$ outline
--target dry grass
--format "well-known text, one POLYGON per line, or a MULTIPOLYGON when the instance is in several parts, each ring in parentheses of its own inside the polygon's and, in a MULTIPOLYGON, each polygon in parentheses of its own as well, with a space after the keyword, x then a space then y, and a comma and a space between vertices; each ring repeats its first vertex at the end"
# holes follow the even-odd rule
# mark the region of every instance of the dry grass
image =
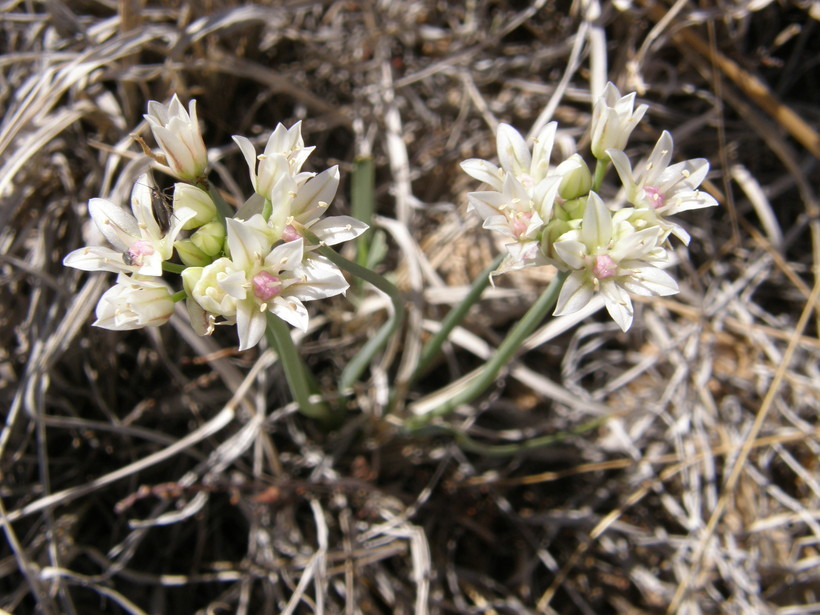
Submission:
MULTIPOLYGON (((820 612, 820 546, 818 272, 820 253, 818 142, 818 7, 788 0, 685 3, 586 1, 476 0, 472 2, 292 0, 245 6, 236 0, 159 2, 54 0, 2 3, 0 74, 0 272, 0 404, 5 410, 0 440, 0 520, 6 541, 0 548, 0 609, 16 614, 165 613, 485 614, 726 613, 795 615, 820 612), (377 168, 377 208, 389 248, 380 270, 395 277, 410 301, 407 327, 356 389, 347 425, 328 436, 295 412, 271 351, 235 352, 234 331, 199 339, 181 317, 162 329, 119 333, 90 328, 88 317, 110 280, 62 268, 61 256, 93 238, 85 203, 94 195, 123 200, 142 162, 129 133, 139 131, 147 99, 167 100, 173 92, 196 98, 218 173, 244 182, 226 187, 235 201, 249 188, 231 133, 265 137, 276 123, 302 119, 317 170, 338 162, 346 176, 355 157, 372 152, 377 168), (674 133, 677 158, 711 158, 710 190, 723 206, 687 217, 693 246, 678 253, 681 295, 639 303, 635 326, 627 335, 598 313, 545 326, 532 337, 528 351, 478 404, 460 409, 447 424, 485 443, 502 443, 567 431, 603 415, 603 425, 534 452, 498 458, 462 450, 447 436, 404 437, 383 414, 385 381, 405 377, 422 340, 496 251, 492 241, 464 211, 465 193, 476 186, 456 168, 464 157, 493 157, 493 128, 503 120, 524 129, 557 118, 564 136, 583 140, 592 98, 609 78, 650 102, 649 120, 633 138, 631 155, 646 152, 663 128, 674 133)), ((439 369, 413 387, 404 413, 416 412, 487 357, 544 282, 544 271, 503 277, 448 345, 439 369)), ((349 300, 329 304, 299 343, 329 392, 345 361, 385 318, 387 303, 367 291, 356 315, 349 300)), ((349 210, 342 193, 333 208, 349 210)))

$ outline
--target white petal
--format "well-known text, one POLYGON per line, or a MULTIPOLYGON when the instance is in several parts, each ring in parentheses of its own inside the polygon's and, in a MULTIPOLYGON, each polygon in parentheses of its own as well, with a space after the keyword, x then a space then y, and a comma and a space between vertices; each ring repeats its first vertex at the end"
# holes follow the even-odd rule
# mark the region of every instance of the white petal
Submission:
POLYGON ((667 168, 660 176, 657 181, 657 185, 660 191, 665 194, 672 188, 694 190, 700 185, 707 175, 709 168, 709 163, 705 158, 687 160, 667 168))
POLYGON ((596 107, 598 103, 605 104, 609 106, 613 106, 617 103, 621 96, 619 90, 615 84, 610 81, 606 85, 599 99, 596 103, 596 107))
POLYGON ((137 179, 132 189, 131 196, 131 208, 141 230, 142 237, 153 239, 158 239, 161 235, 161 230, 154 216, 152 202, 155 185, 147 174, 142 174, 137 179))
POLYGON ((186 310, 188 314, 190 322, 194 331, 201 336, 210 335, 213 331, 213 317, 206 312, 193 298, 189 297, 185 301, 186 310))
POLYGON ((256 189, 257 183, 257 175, 256 171, 257 163, 257 156, 255 148, 249 139, 242 136, 234 135, 232 138, 239 147, 245 158, 249 169, 250 178, 254 189, 256 189))
MULTIPOLYGON (((666 171, 673 154, 673 141, 669 131, 664 131, 652 151, 645 164, 641 185, 655 186, 660 188, 658 178, 666 171)), ((665 192, 662 188, 660 192, 665 192)))
POLYGON ((698 190, 693 191, 687 191, 674 194, 665 205, 662 211, 663 215, 671 215, 690 210, 703 208, 717 206, 718 202, 710 195, 698 190))
POLYGON ((610 254, 615 261, 619 262, 626 259, 641 259, 645 257, 657 246, 661 229, 658 227, 651 227, 638 231, 634 231, 619 238, 615 246, 610 250, 610 254))
POLYGON ((356 238, 369 229, 368 225, 350 216, 334 216, 320 220, 310 227, 310 231, 318 237, 323 242, 327 245, 333 245, 356 238))
MULTIPOLYGON (((255 188, 256 192, 274 201, 276 200, 272 193, 276 185, 286 178, 295 185, 290 170, 287 158, 281 154, 276 153, 260 156, 257 171, 257 175, 255 188)), ((291 189, 290 192, 295 192, 295 189, 291 189)), ((287 196, 289 201, 291 196, 287 196)))
POLYGON ((499 215, 503 215, 502 210, 507 203, 505 197, 501 193, 493 191, 468 192, 468 209, 472 209, 480 216, 485 219, 491 216, 499 215))
POLYGON ((461 163, 461 167, 463 171, 472 177, 491 186, 498 191, 502 191, 503 181, 503 171, 498 167, 484 160, 478 159, 470 159, 461 163))
POLYGON ((302 263, 304 256, 304 241, 301 237, 293 241, 282 243, 273 249, 265 258, 265 265, 269 267, 273 267, 277 268, 281 271, 285 270, 290 271, 295 269, 302 263))
MULTIPOLYGON (((161 102, 150 100, 147 106, 148 114, 144 116, 152 125, 156 124, 165 125, 169 120, 168 112, 165 106, 161 102)), ((174 97, 176 97, 175 93, 174 97)))
POLYGON ((155 125, 151 127, 154 137, 168 160, 169 166, 181 175, 189 177, 193 169, 197 168, 197 162, 192 151, 183 140, 184 130, 172 123, 168 127, 155 125))
POLYGON ((691 238, 688 232, 684 228, 679 225, 675 223, 670 223, 669 228, 670 232, 681 241, 684 245, 688 246, 691 238))
POLYGON ((248 301, 243 301, 237 304, 236 321, 238 336, 240 341, 239 348, 240 351, 249 349, 257 345, 264 334, 266 327, 266 315, 258 310, 255 301, 250 300, 248 301))
POLYGON ((532 266, 540 266, 548 264, 546 259, 540 249, 540 241, 529 241, 527 242, 516 242, 505 245, 508 255, 496 271, 496 273, 502 273, 532 266))
POLYGON ((586 306, 594 296, 594 290, 585 271, 576 271, 569 275, 563 283, 557 302, 554 315, 559 316, 574 313, 586 306))
POLYGON ((532 157, 529 174, 537 181, 542 179, 548 174, 550 159, 557 127, 557 122, 550 122, 542 128, 534 140, 532 157))
MULTIPOLYGON (((339 183, 340 178, 338 166, 334 166, 329 169, 312 178, 303 185, 299 187, 297 194, 291 205, 291 215, 297 217, 304 212, 310 207, 318 203, 330 203, 333 199, 336 193, 339 183)), ((304 224, 308 224, 310 220, 299 219, 304 224)))
POLYGON ((513 239, 518 239, 511 228, 510 220, 505 215, 492 215, 487 217, 482 225, 482 228, 507 236, 513 239))
POLYGON ((612 236, 612 214, 602 199, 594 192, 590 192, 586 205, 582 226, 580 232, 582 241, 590 248, 607 246, 612 236))
POLYGON ((637 295, 648 296, 657 295, 660 296, 667 296, 675 294, 679 292, 678 284, 668 273, 656 267, 648 265, 632 268, 632 274, 623 280, 623 287, 637 295))
POLYGON ((611 148, 606 150, 607 155, 609 156, 626 191, 627 197, 631 203, 637 194, 637 186, 633 174, 632 168, 628 157, 623 151, 611 148))
POLYGON ((270 155, 275 153, 286 154, 293 147, 295 143, 294 139, 300 134, 301 122, 297 122, 294 126, 295 131, 292 135, 283 124, 279 123, 269 137, 268 141, 264 150, 264 155, 270 155))
POLYGON ((270 250, 270 240, 267 233, 267 225, 261 215, 255 215, 245 222, 234 219, 226 219, 228 245, 232 259, 239 269, 248 270, 253 263, 267 255, 270 250))
POLYGON ((272 208, 271 214, 268 220, 268 224, 276 236, 280 236, 288 219, 291 214, 291 208, 293 200, 296 195, 297 186, 295 180, 290 174, 285 172, 279 175, 277 181, 269 191, 268 196, 271 202, 272 208))
POLYGON ((533 190, 533 206, 540 217, 544 220, 550 219, 555 200, 562 180, 559 175, 554 177, 548 177, 543 179, 537 183, 533 190))
POLYGON ((629 294, 612 279, 602 280, 601 287, 601 292, 604 297, 607 310, 613 319, 623 331, 627 331, 630 327, 633 321, 634 309, 629 294))
POLYGON ((106 199, 98 198, 91 198, 88 204, 89 212, 96 225, 109 243, 121 252, 127 251, 132 243, 140 237, 139 228, 136 220, 130 212, 106 199))
POLYGON ((63 265, 85 271, 105 271, 117 273, 133 272, 136 268, 126 265, 123 259, 123 253, 103 246, 90 246, 75 250, 68 254, 63 260, 63 265))
POLYGON ((514 175, 508 174, 505 179, 502 193, 506 202, 512 206, 516 210, 526 212, 532 211, 531 199, 528 191, 514 175))
POLYGON ((247 297, 248 281, 245 272, 241 271, 234 271, 221 278, 218 283, 219 287, 226 293, 235 299, 241 301, 247 297))
POLYGON ((307 310, 298 298, 287 296, 288 297, 277 296, 274 300, 270 310, 283 320, 295 327, 303 331, 307 330, 309 319, 307 310))
POLYGON ((558 256, 563 260, 566 265, 571 269, 579 270, 585 268, 584 258, 587 254, 587 248, 585 244, 579 241, 569 240, 560 240, 553 243, 553 248, 558 256))
POLYGON ((531 166, 531 153, 525 141, 518 131, 508 124, 500 124, 497 131, 497 148, 499 160, 503 169, 509 173, 516 175, 528 174, 531 166))
POLYGON ((289 293, 302 300, 316 300, 341 294, 345 292, 349 286, 341 272, 333 263, 321 256, 312 256, 305 259, 303 270, 307 278, 305 282, 293 285, 288 288, 289 293))

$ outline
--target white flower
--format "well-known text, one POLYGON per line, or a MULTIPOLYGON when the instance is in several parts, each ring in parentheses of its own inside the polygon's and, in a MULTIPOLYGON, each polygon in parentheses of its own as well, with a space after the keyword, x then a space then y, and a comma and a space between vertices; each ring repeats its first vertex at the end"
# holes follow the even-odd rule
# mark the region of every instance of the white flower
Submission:
POLYGON ((305 147, 301 132, 301 122, 298 122, 288 130, 280 123, 270 136, 263 153, 257 156, 255 148, 249 139, 241 136, 232 137, 243 153, 249 168, 250 176, 255 192, 266 199, 273 200, 271 195, 277 184, 285 178, 291 178, 298 186, 312 176, 313 173, 301 172, 301 168, 315 147, 305 147))
POLYGON ((632 93, 622 97, 616 86, 609 82, 594 106, 591 124, 591 151, 595 158, 601 160, 607 159, 607 149, 624 149, 631 133, 645 113, 648 107, 644 104, 633 110, 636 94, 632 93))
POLYGON ((150 126, 155 139, 167 158, 168 165, 183 179, 194 181, 202 177, 208 164, 207 153, 201 134, 196 113, 196 101, 192 99, 187 112, 175 93, 168 107, 156 101, 149 101, 148 106, 148 113, 144 115, 150 126))
POLYGON ((488 184, 497 191, 502 191, 506 177, 511 174, 530 192, 535 195, 538 184, 547 177, 551 153, 557 127, 557 122, 549 122, 533 140, 533 148, 531 152, 524 139, 516 129, 507 124, 500 124, 496 134, 498 156, 501 166, 500 168, 487 161, 478 159, 470 159, 461 163, 462 169, 469 175, 478 180, 488 184))
POLYGON ((469 208, 485 219, 482 227, 502 234, 512 240, 506 246, 509 255, 496 273, 547 263, 539 249, 540 234, 551 216, 561 177, 548 175, 550 157, 557 124, 553 122, 546 125, 535 139, 532 153, 521 135, 508 124, 500 124, 497 134, 497 149, 501 168, 483 160, 473 159, 462 162, 461 167, 469 175, 491 186, 493 190, 468 193, 469 208))
POLYGON ((97 319, 92 325, 111 330, 128 330, 165 324, 174 311, 174 301, 169 287, 160 280, 136 279, 120 273, 116 285, 104 293, 98 303, 96 310, 97 319))
MULTIPOLYGON (((268 222, 273 238, 291 241, 304 236, 307 231, 316 236, 318 240, 326 245, 333 245, 356 238, 369 228, 367 224, 349 216, 338 216, 322 218, 337 191, 340 179, 338 167, 334 166, 298 185, 294 177, 286 176, 277 182, 269 197, 271 204, 271 213, 268 222)), ((235 216, 240 219, 247 219, 262 212, 265 201, 257 195, 247 201, 235 216)))
POLYGON ((633 319, 633 308, 629 292, 645 296, 675 294, 679 290, 673 278, 655 265, 666 258, 663 249, 658 246, 660 228, 654 226, 637 232, 627 220, 632 211, 624 209, 612 214, 597 194, 590 192, 580 229, 568 231, 553 244, 554 250, 571 273, 564 282, 556 306, 555 315, 571 314, 585 307, 597 291, 604 296, 607 311, 623 331, 629 330, 633 319))
POLYGON ((263 336, 267 325, 266 313, 271 312, 295 327, 306 331, 308 324, 308 314, 303 302, 344 293, 348 285, 338 268, 325 258, 306 254, 302 238, 280 244, 271 249, 271 235, 269 227, 260 214, 246 221, 227 219, 227 239, 231 258, 222 258, 201 269, 186 270, 183 275, 189 294, 205 311, 221 315, 236 322, 241 351, 255 346, 263 336))
POLYGON ((203 267, 187 267, 181 274, 185 290, 189 297, 193 297, 203 310, 211 314, 221 316, 231 321, 235 320, 236 310, 236 298, 227 291, 233 287, 232 280, 237 279, 241 285, 245 278, 245 274, 228 257, 223 257, 203 267))
POLYGON ((705 159, 694 159, 668 166, 672 157, 673 141, 669 133, 664 131, 646 162, 634 174, 628 158, 624 152, 616 149, 608 149, 607 153, 610 157, 624 186, 628 201, 638 209, 636 216, 646 224, 658 224, 667 234, 671 232, 687 245, 690 239, 688 233, 680 226, 665 220, 664 217, 688 210, 714 206, 718 203, 712 196, 697 189, 708 173, 710 163, 705 159))
POLYGON ((190 208, 179 208, 170 219, 170 228, 164 233, 153 213, 153 188, 147 175, 142 175, 137 179, 131 194, 131 212, 103 198, 94 198, 89 201, 89 213, 97 226, 114 249, 101 246, 92 246, 75 250, 63 259, 64 265, 87 271, 106 271, 153 276, 162 276, 162 262, 171 258, 175 239, 184 225, 195 214, 190 208))

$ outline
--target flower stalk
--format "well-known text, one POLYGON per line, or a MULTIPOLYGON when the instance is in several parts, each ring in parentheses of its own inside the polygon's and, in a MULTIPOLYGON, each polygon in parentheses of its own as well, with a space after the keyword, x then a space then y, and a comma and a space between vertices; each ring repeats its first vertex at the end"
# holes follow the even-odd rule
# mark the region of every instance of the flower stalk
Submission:
POLYGON ((269 344, 275 349, 282 365, 289 388, 294 399, 299 407, 299 412, 305 416, 319 420, 327 428, 338 426, 341 416, 333 411, 330 405, 322 401, 317 394, 319 389, 314 377, 302 360, 291 336, 290 330, 282 319, 270 312, 266 314, 267 320, 266 336, 269 344))
POLYGON ((386 294, 390 298, 393 308, 393 312, 375 335, 368 340, 351 360, 342 372, 338 385, 339 397, 345 397, 371 363, 374 357, 400 328, 403 322, 405 312, 404 301, 398 289, 382 276, 362 266, 343 257, 327 246, 320 245, 316 251, 342 269, 368 282, 386 294))
POLYGON ((464 299, 453 307, 444 318, 439 329, 422 348, 418 364, 411 377, 411 383, 415 381, 422 375, 427 372, 436 356, 454 328, 460 324, 470 309, 479 299, 483 292, 491 282, 491 274, 501 263, 503 256, 499 255, 476 279, 464 299))
POLYGON ((555 304, 566 274, 559 272, 522 318, 511 330, 491 358, 480 370, 476 377, 459 393, 428 413, 407 420, 404 425, 405 429, 411 432, 418 431, 437 418, 445 416, 460 406, 472 402, 488 388, 496 378, 499 372, 512 360, 524 341, 536 328, 555 304))

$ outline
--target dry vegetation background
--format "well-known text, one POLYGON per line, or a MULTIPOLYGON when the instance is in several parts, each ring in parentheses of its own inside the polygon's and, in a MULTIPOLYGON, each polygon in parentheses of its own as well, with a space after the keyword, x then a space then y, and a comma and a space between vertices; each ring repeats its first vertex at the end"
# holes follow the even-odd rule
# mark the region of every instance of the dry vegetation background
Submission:
MULTIPOLYGON (((3 420, 0 435, 0 609, 15 614, 171 613, 528 614, 749 613, 791 615, 820 612, 820 482, 818 475, 818 320, 820 97, 820 8, 807 0, 610 1, 386 0, 142 2, 123 0, 1 2, 0 7, 0 404, 3 420), (61 258, 92 236, 85 203, 95 195, 125 202, 142 159, 128 133, 148 135, 141 116, 149 99, 167 101, 173 92, 196 98, 206 140, 228 200, 250 192, 247 171, 230 134, 266 137, 277 122, 302 120, 314 170, 338 163, 347 179, 357 156, 373 154, 378 218, 388 249, 378 269, 398 283, 408 299, 409 323, 350 398, 350 421, 330 435, 296 413, 272 353, 260 349, 238 354, 232 329, 201 340, 181 317, 161 329, 119 333, 88 327, 97 298, 112 279, 62 268, 61 258), (679 296, 639 303, 634 327, 625 335, 601 313, 539 329, 526 352, 480 401, 446 419, 446 424, 487 444, 512 443, 545 434, 566 434, 550 447, 501 457, 463 450, 442 430, 407 438, 397 427, 409 408, 384 418, 384 382, 401 376, 407 358, 496 252, 493 240, 465 210, 466 192, 478 188, 456 165, 467 157, 493 158, 495 125, 504 120, 526 132, 543 111, 584 148, 592 97, 609 78, 651 106, 629 149, 633 159, 647 152, 664 128, 675 137, 676 160, 704 156, 713 162, 707 188, 722 206, 685 217, 693 244, 678 253, 679 296), (602 415, 610 419, 578 435, 566 432, 602 415)), ((502 277, 454 337, 438 368, 408 392, 410 401, 428 396, 478 366, 549 278, 549 271, 502 277)), ((301 342, 302 352, 330 392, 342 366, 386 317, 386 300, 366 288, 360 294, 326 304, 301 342)), ((332 210, 349 212, 348 178, 332 210)))

